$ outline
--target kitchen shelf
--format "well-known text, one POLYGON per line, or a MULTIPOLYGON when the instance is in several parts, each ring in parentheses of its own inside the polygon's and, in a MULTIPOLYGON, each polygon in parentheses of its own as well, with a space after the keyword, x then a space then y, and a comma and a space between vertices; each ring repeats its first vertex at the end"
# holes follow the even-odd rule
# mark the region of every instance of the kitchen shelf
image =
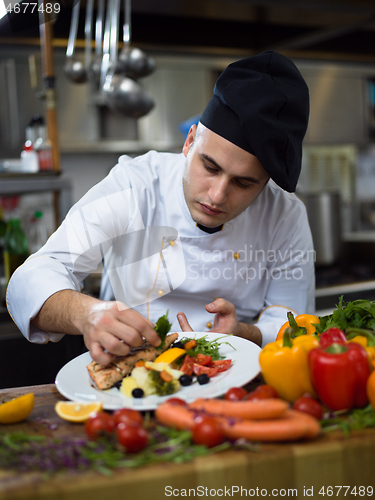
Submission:
POLYGON ((72 205, 72 188, 71 181, 61 177, 54 172, 43 173, 24 174, 22 173, 0 173, 0 196, 5 195, 18 195, 42 192, 51 192, 58 193, 58 203, 57 207, 58 211, 57 222, 60 224, 72 205))
POLYGON ((335 295, 341 295, 347 293, 352 293, 363 292, 371 290, 375 290, 375 279, 370 281, 366 281, 346 284, 332 286, 321 288, 317 288, 315 292, 315 297, 323 297, 335 295))
POLYGON ((375 230, 364 230, 362 231, 355 231, 343 234, 343 240, 346 242, 375 242, 375 230))
POLYGON ((147 142, 126 140, 101 140, 93 142, 80 141, 74 142, 61 142, 60 152, 63 154, 70 153, 118 153, 123 154, 134 153, 139 154, 147 152, 151 150, 162 151, 182 151, 183 141, 179 142, 163 141, 147 142))
POLYGON ((339 297, 343 296, 345 302, 350 302, 356 300, 365 300, 375 301, 375 280, 369 280, 365 281, 361 281, 318 288, 315 291, 315 305, 318 316, 323 316, 327 314, 331 314, 337 307, 339 301, 339 297))

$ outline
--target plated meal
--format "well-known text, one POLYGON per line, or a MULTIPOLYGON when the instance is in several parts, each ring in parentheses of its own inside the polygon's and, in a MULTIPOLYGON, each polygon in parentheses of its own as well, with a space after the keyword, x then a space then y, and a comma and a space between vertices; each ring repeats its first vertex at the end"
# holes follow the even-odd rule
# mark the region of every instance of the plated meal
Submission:
POLYGON ((118 387, 121 393, 128 397, 139 398, 155 394, 159 396, 170 395, 185 387, 197 382, 201 385, 207 384, 215 376, 230 369, 232 363, 232 359, 225 359, 219 352, 220 344, 224 343, 230 346, 230 342, 226 342, 224 338, 210 340, 205 336, 197 339, 185 337, 177 341, 179 336, 176 332, 166 336, 160 349, 153 347, 146 342, 140 347, 132 348, 128 355, 116 358, 110 365, 104 366, 92 361, 87 367, 88 372, 98 388, 104 390, 114 386, 118 387))
POLYGON ((116 359, 115 364, 105 367, 93 363, 89 352, 83 354, 67 363, 57 374, 55 382, 57 388, 62 395, 73 401, 102 401, 104 409, 112 410, 122 408, 136 408, 140 410, 153 410, 174 393, 189 403, 200 397, 216 397, 222 395, 232 387, 245 385, 260 373, 259 360, 260 347, 241 338, 218 333, 196 332, 182 332, 166 335, 164 347, 156 352, 148 345, 133 349, 127 357, 116 359), (134 380, 140 380, 144 371, 152 373, 156 372, 154 364, 159 356, 159 373, 172 371, 175 376, 178 371, 178 384, 167 382, 160 384, 160 377, 153 375, 159 381, 158 386, 162 388, 161 394, 145 385, 141 397, 135 397, 130 393, 139 387, 134 385, 134 380), (216 349, 219 357, 211 360, 208 364, 200 364, 195 361, 206 362, 208 358, 196 357, 194 363, 193 348, 190 351, 178 346, 177 342, 185 343, 194 339, 198 344, 210 345, 216 349), (197 378, 203 375, 210 376, 208 383, 199 383, 197 378), (185 385, 183 377, 191 377, 191 384, 185 385), (172 361, 168 358, 176 356, 176 352, 182 354, 172 361), (192 374, 186 373, 187 366, 193 369, 192 374), (138 363, 150 366, 134 366, 138 363), (226 365, 225 371, 220 371, 226 365), (223 363, 221 367, 215 366, 223 363))

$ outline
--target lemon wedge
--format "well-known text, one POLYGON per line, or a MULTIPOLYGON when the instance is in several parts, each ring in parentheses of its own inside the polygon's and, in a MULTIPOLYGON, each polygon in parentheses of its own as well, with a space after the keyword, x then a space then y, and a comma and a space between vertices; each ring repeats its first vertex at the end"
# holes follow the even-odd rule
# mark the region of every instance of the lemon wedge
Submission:
POLYGON ((157 363, 162 363, 160 362, 171 364, 184 354, 186 354, 186 350, 185 349, 174 347, 176 348, 171 348, 165 351, 156 358, 154 362, 157 363))
POLYGON ((183 374, 184 373, 179 370, 173 369, 170 364, 164 362, 160 362, 158 363, 146 361, 145 366, 146 370, 152 370, 162 372, 160 371, 165 371, 171 374, 173 378, 174 379, 178 380, 183 374))
POLYGON ((59 417, 65 420, 72 422, 85 422, 90 416, 92 414, 102 410, 103 406, 103 402, 94 402, 90 403, 58 401, 55 406, 55 410, 59 417))
POLYGON ((30 414, 34 406, 34 399, 35 401, 34 393, 30 393, 25 395, 18 397, 10 401, 4 403, 0 405, 0 423, 4 424, 8 424, 20 422, 26 419, 30 414))

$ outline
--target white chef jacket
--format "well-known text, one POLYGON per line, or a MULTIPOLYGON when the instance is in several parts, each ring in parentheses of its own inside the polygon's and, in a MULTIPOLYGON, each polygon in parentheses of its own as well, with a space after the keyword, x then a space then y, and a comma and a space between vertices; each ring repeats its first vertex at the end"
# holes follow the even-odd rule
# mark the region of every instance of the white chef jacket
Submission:
POLYGON ((104 271, 100 297, 105 300, 118 300, 138 311, 153 322, 168 311, 173 330, 179 330, 176 314, 183 310, 195 332, 212 331, 214 316, 206 311, 204 306, 221 296, 235 305, 239 322, 256 323, 262 334, 264 345, 274 340, 279 329, 286 320, 289 309, 297 314, 314 312, 314 255, 311 234, 304 205, 295 195, 285 192, 271 181, 249 207, 237 217, 224 225, 221 231, 209 234, 199 229, 190 214, 183 193, 182 180, 185 158, 183 154, 149 152, 135 159, 123 155, 106 178, 93 187, 69 212, 65 220, 42 249, 30 257, 13 275, 8 286, 6 298, 9 312, 24 336, 32 342, 41 343, 60 340, 63 335, 40 331, 29 323, 49 297, 62 289, 81 290, 85 277, 103 263, 104 271))

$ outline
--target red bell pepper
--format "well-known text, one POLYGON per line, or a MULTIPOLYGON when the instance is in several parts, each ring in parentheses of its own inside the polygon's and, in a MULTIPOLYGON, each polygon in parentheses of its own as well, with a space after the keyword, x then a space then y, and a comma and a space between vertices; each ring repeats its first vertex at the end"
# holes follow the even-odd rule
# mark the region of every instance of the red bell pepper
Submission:
POLYGON ((332 327, 325 331, 320 335, 319 341, 322 347, 327 347, 332 344, 335 343, 345 344, 347 342, 347 338, 344 332, 340 329, 336 327, 332 327))
POLYGON ((363 407, 368 403, 368 399, 366 391, 366 385, 370 372, 366 350, 361 345, 354 343, 340 344, 336 342, 327 347, 321 347, 311 350, 308 354, 309 368, 312 383, 321 402, 330 409, 334 411, 363 407))

